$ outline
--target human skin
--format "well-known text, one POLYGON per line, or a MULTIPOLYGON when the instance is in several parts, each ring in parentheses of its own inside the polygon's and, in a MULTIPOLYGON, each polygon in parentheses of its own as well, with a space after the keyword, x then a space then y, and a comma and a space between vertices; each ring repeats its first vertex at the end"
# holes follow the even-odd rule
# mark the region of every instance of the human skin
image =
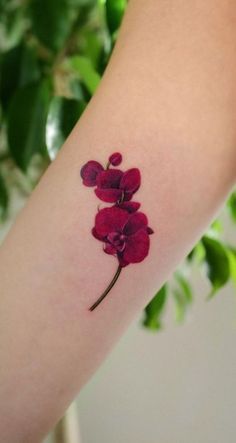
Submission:
POLYGON ((1 288, 0 311, 0 433, 3 443, 39 443, 62 415, 66 408, 102 362, 132 320, 144 307, 194 245, 219 210, 235 182, 236 145, 236 7, 234 1, 226 0, 158 0, 130 0, 115 51, 99 88, 56 159, 45 174, 11 230, 0 250, 0 274, 1 288), (104 301, 92 313, 88 309, 109 283, 117 267, 116 258, 103 253, 101 244, 91 234, 98 201, 91 189, 83 186, 79 174, 81 167, 89 160, 94 159, 104 164, 114 151, 122 152, 124 170, 135 166, 141 171, 142 185, 137 193, 137 200, 142 203, 141 209, 147 214, 153 231, 149 255, 142 263, 128 265, 104 301))

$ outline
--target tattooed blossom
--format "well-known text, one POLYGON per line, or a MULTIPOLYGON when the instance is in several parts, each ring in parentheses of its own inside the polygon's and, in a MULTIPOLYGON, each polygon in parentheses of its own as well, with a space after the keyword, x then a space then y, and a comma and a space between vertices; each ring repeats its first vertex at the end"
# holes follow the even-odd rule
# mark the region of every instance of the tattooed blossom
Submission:
POLYGON ((113 166, 119 166, 122 161, 122 155, 118 152, 116 152, 112 154, 109 158, 109 163, 113 166))
MULTIPOLYGON (((118 169, 104 169, 102 165, 95 161, 90 161, 84 165, 81 170, 81 176, 83 180, 83 184, 90 187, 95 187, 96 185, 95 193, 100 200, 111 203, 122 201, 130 201, 134 193, 139 189, 141 180, 139 169, 135 168, 129 169, 128 171, 124 172, 118 169)), ((110 161, 107 166, 109 167, 110 161)), ((111 155, 110 159, 112 159, 111 155)))
POLYGON ((148 254, 149 248, 149 236, 152 232, 151 228, 148 227, 148 221, 146 215, 141 212, 129 213, 125 210, 118 207, 102 208, 97 214, 95 220, 95 226, 92 231, 94 237, 103 242, 104 242, 104 251, 105 253, 117 256, 120 266, 124 267, 131 263, 137 263, 143 261, 148 254))
POLYGON ((105 208, 99 210, 95 218, 95 225, 92 230, 93 236, 104 244, 104 252, 117 258, 118 262, 118 268, 115 275, 107 288, 95 303, 89 308, 92 312, 105 297, 114 285, 120 274, 121 270, 129 264, 142 262, 148 254, 150 244, 149 235, 154 232, 148 225, 147 215, 137 210, 141 207, 139 202, 130 201, 139 188, 141 183, 141 178, 139 169, 135 168, 130 169, 124 172, 119 169, 110 168, 110 165, 117 166, 121 163, 122 157, 120 153, 116 152, 110 156, 106 169, 101 164, 96 161, 88 161, 81 169, 81 175, 84 185, 90 187, 95 187, 95 194, 101 200, 108 203, 113 203, 113 206, 105 208))

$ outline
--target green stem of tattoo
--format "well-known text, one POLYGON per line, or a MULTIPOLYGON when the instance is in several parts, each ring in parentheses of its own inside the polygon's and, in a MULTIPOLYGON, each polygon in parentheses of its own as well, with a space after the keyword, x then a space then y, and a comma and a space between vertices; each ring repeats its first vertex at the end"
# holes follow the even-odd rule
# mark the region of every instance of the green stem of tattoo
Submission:
POLYGON ((119 265, 115 274, 113 278, 108 286, 101 296, 98 299, 89 309, 91 311, 93 311, 102 301, 107 295, 110 291, 116 282, 121 272, 122 268, 120 265, 119 265))

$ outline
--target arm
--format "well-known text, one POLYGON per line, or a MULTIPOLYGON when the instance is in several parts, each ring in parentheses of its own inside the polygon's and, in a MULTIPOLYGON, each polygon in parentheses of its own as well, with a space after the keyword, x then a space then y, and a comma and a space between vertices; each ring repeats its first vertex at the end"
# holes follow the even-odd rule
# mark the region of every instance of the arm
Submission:
POLYGON ((196 242, 221 206, 235 181, 235 160, 236 126, 235 122, 236 32, 232 18, 236 13, 234 2, 220 0, 196 1, 147 0, 131 0, 114 54, 98 91, 65 144, 57 159, 50 167, 19 217, 1 249, 0 258, 1 292, 0 307, 0 433, 5 443, 39 442, 55 423, 80 389, 93 373, 134 317, 146 304, 196 242), (98 201, 91 188, 84 187, 79 176, 80 169, 89 160, 96 160, 104 164, 112 151, 120 151, 123 156, 122 168, 136 167, 141 171, 142 184, 135 199, 142 203, 142 210, 147 214, 154 233, 150 238, 150 251, 144 262, 127 266, 108 295, 93 312, 88 309, 106 287, 117 267, 117 258, 104 254, 100 241, 93 238, 91 233, 98 201))

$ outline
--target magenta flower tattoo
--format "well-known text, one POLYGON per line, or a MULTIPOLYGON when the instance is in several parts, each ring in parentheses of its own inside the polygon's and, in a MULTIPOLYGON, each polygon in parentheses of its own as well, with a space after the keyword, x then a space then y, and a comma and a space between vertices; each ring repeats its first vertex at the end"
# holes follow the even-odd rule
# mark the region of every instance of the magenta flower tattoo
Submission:
POLYGON ((104 252, 117 258, 118 262, 118 268, 112 280, 104 292, 90 308, 92 312, 101 302, 111 290, 118 278, 123 268, 132 263, 138 263, 144 260, 148 254, 150 245, 149 235, 154 232, 148 225, 148 220, 145 214, 138 211, 140 207, 140 202, 130 201, 139 188, 141 183, 141 176, 138 168, 133 168, 124 172, 118 169, 110 168, 110 165, 115 166, 119 166, 122 161, 122 155, 116 152, 109 157, 106 169, 96 161, 88 161, 81 169, 81 175, 84 185, 90 187, 95 187, 94 191, 97 197, 101 200, 108 203, 113 203, 113 205, 99 210, 95 218, 95 225, 92 230, 92 233, 95 238, 103 243, 103 248, 104 252))

